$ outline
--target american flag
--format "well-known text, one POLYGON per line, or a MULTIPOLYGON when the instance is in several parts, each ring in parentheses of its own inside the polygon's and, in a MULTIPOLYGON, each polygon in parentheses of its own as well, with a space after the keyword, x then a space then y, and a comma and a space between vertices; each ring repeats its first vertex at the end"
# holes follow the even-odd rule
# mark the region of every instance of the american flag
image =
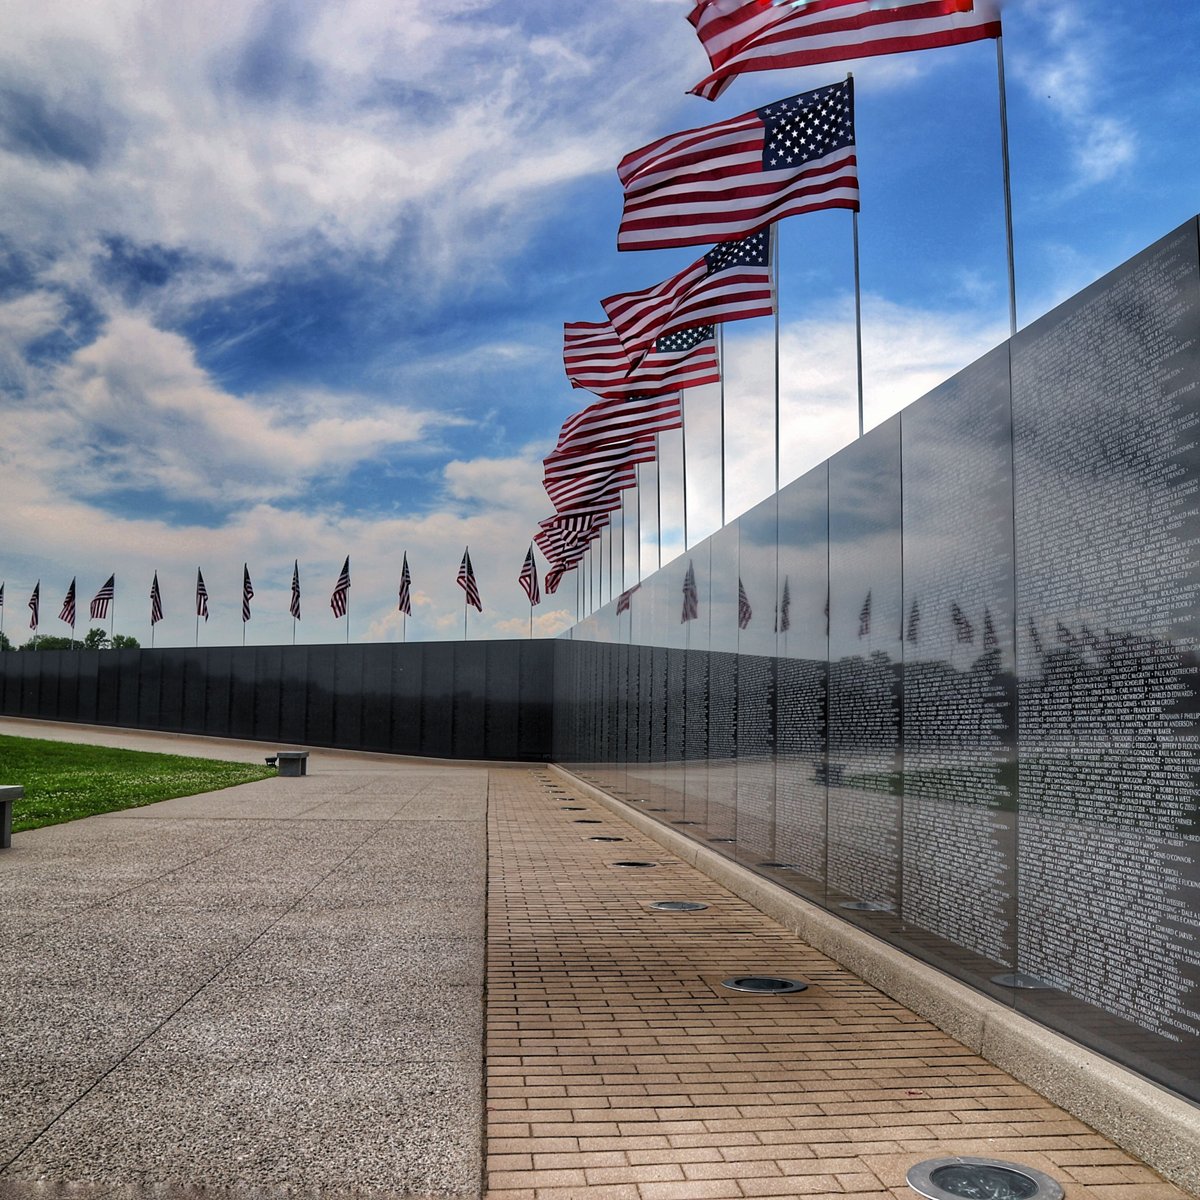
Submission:
POLYGON ((728 241, 743 238, 785 217, 829 208, 859 209, 859 196, 854 131, 852 81, 848 80, 793 96, 726 121, 664 137, 624 157, 617 170, 626 193, 617 244, 619 250, 642 250, 728 241))
POLYGON ((204 580, 200 569, 198 568, 197 574, 196 593, 196 613, 197 617, 203 617, 206 623, 209 619, 208 602, 208 595, 204 580))
POLYGON ((637 481, 636 463, 620 463, 608 469, 584 469, 571 476, 546 478, 544 486, 557 511, 566 512, 599 505, 603 511, 609 511, 620 504, 620 492, 635 485, 637 481))
POLYGON ((3 608, 4 604, 4 592, 5 586, 3 582, 0 582, 0 608, 3 608))
POLYGON ((770 315, 774 312, 774 295, 770 267, 771 227, 765 228, 741 240, 722 243, 687 268, 652 288, 608 297, 601 302, 632 363, 638 364, 660 335, 691 327, 770 315))
POLYGON ((291 594, 289 606, 289 613, 296 620, 301 620, 301 591, 298 570, 298 558, 294 562, 294 568, 291 586, 291 594))
POLYGON ((545 585, 547 594, 555 594, 563 576, 568 569, 565 565, 560 564, 556 564, 547 571, 545 578, 545 585))
POLYGON ((710 100, 719 96, 733 79, 742 72, 798 67, 959 44, 1000 36, 1001 24, 994 4, 981 0, 973 11, 972 0, 810 0, 807 4, 793 3, 766 5, 760 0, 699 0, 689 17, 709 57, 713 71, 690 91, 710 100))
POLYGON ((951 606, 951 619, 956 633, 956 643, 974 643, 974 628, 959 605, 955 602, 951 606))
POLYGON ((36 631, 39 619, 40 591, 40 579, 36 584, 33 592, 29 600, 28 605, 31 611, 30 629, 36 631))
POLYGON ((775 633, 787 633, 790 629, 790 612, 791 602, 789 577, 785 574, 781 598, 777 610, 775 633))
POLYGON ((403 557, 398 596, 398 611, 407 616, 411 616, 411 580, 406 551, 403 557))
POLYGON ((679 392, 658 395, 600 399, 568 417, 562 426, 555 449, 548 460, 555 462, 585 454, 595 454, 615 444, 625 445, 646 438, 652 446, 654 434, 681 427, 682 411, 679 392))
POLYGON ((248 571, 248 564, 244 564, 244 575, 242 605, 242 619, 244 624, 248 622, 251 618, 251 606, 250 602, 254 595, 254 591, 248 571))
POLYGON ((340 618, 346 615, 348 610, 348 593, 351 585, 349 561, 349 556, 347 556, 331 596, 330 604, 335 618, 340 618))
POLYGON ((682 601, 681 624, 698 618, 698 595, 693 563, 690 561, 684 580, 682 591, 682 601))
POLYGON ((151 606, 151 616, 150 618, 152 627, 163 619, 163 610, 159 582, 157 578, 157 573, 155 572, 153 578, 150 594, 151 606))
POLYGON ((741 630, 747 629, 752 619, 753 610, 745 591, 742 579, 739 576, 738 585, 738 625, 741 630))
POLYGON ((564 328, 564 367, 573 387, 587 389, 603 397, 630 400, 639 397, 662 395, 682 389, 721 382, 712 327, 708 326, 679 331, 660 337, 634 370, 612 323, 570 322, 564 328))
POLYGON ((631 611, 633 595, 639 590, 641 585, 637 584, 623 592, 618 596, 615 610, 616 615, 631 611))
POLYGON ((602 475, 627 467, 635 467, 640 463, 654 461, 657 453, 654 436, 643 436, 628 442, 613 444, 580 454, 562 455, 556 452, 544 460, 544 487, 552 500, 573 482, 583 477, 602 475))
POLYGON ((109 607, 115 596, 115 574, 110 576, 108 580, 98 591, 90 604, 90 619, 95 620, 103 620, 108 617, 109 607))
POLYGON ((465 591, 465 602, 476 608, 479 612, 483 612, 480 594, 469 555, 469 548, 466 548, 459 570, 456 582, 465 591))
POLYGON ((541 600, 533 543, 531 541, 519 577, 519 582, 528 597, 531 607, 540 604, 541 600))
POLYGON ((858 638, 870 635, 872 597, 870 589, 866 596, 859 615, 858 638))
POLYGON ((73 578, 67 592, 60 612, 59 619, 67 623, 74 629, 76 621, 76 579, 73 578))

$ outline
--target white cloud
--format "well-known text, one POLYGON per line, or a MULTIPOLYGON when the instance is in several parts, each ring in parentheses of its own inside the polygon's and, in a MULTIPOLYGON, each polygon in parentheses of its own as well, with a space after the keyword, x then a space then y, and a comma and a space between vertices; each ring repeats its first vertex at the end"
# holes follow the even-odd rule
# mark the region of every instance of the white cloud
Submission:
POLYGON ((1019 14, 1039 36, 1023 40, 1021 52, 1014 58, 1015 73, 1034 101, 1047 106, 1066 132, 1075 171, 1067 189, 1068 194, 1119 177, 1136 159, 1139 152, 1138 136, 1129 121, 1115 112, 1114 58, 1107 40, 1107 21, 1087 18, 1074 0, 1066 0, 1053 6, 1023 2, 1019 14), (1040 53, 1032 47, 1036 39, 1043 47, 1040 53))
MULTIPOLYGON (((97 339, 56 368, 50 368, 25 407, 9 410, 8 455, 33 461, 68 494, 101 496, 121 490, 156 491, 171 502, 206 500, 226 505, 302 496, 318 480, 337 480, 359 467, 416 448, 435 431, 462 422, 445 414, 385 404, 358 396, 309 390, 290 395, 237 396, 219 387, 196 362, 191 345, 180 336, 157 329, 142 316, 127 313, 113 318, 97 339)), ((52 304, 26 304, 46 325, 59 316, 52 304)))

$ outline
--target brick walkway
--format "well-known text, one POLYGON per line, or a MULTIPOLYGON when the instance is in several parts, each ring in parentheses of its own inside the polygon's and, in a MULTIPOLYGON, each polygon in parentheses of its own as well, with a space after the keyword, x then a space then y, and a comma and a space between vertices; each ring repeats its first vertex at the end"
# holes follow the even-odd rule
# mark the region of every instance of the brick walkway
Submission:
POLYGON ((595 804, 571 800, 545 771, 491 771, 487 1027, 487 1200, 703 1200, 708 1197, 802 1196, 913 1197, 903 1181, 907 1168, 919 1159, 962 1154, 1013 1159, 1048 1172, 1065 1185, 1068 1200, 1182 1200, 1184 1195, 1108 1141, 819 953, 595 804), (800 995, 755 997, 722 989, 722 978, 753 972, 803 978, 811 987, 800 995), (700 913, 659 913, 646 906, 657 899, 696 899, 711 906, 700 913), (654 861, 651 870, 613 867, 622 858, 654 861), (617 844, 587 840, 596 835, 625 837, 617 844))

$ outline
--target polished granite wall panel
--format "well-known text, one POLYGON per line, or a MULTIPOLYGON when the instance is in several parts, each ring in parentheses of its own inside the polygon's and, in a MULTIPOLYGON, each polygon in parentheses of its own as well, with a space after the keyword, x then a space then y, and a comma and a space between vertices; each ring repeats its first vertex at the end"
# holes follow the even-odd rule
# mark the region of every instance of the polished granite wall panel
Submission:
POLYGON ((775 861, 776 645, 774 601, 778 550, 777 500, 774 495, 745 513, 738 521, 737 595, 732 616, 737 630, 738 670, 736 789, 738 853, 752 861, 775 861))
POLYGON ((902 412, 904 721, 902 938, 934 935, 974 983, 985 983, 994 972, 1014 967, 1016 871, 1015 686, 1012 443, 1008 348, 1005 344, 902 412))
POLYGON ((902 580, 900 446, 900 421, 896 416, 829 459, 829 558, 828 841, 827 886, 845 902, 899 906, 901 883, 900 761, 901 741, 900 699, 902 580))
POLYGON ((1012 353, 1017 555, 1019 706, 1019 967, 1054 987, 1021 999, 1038 1016, 1049 1010, 1079 1038, 1120 1052, 1184 1089, 1200 1080, 1200 845, 1197 827, 1197 614, 1200 609, 1200 453, 1200 269, 1195 222, 1189 223, 1018 335, 1012 353))
POLYGON ((827 735, 829 560, 828 535, 828 467, 824 463, 779 492, 778 507, 778 558, 776 698, 776 858, 797 868, 788 883, 813 899, 824 900, 827 829, 827 735))

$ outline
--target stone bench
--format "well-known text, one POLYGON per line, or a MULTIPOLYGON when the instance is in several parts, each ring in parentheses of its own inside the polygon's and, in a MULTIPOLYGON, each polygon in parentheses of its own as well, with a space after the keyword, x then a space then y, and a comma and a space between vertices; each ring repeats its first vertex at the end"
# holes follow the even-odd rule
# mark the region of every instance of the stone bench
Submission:
POLYGON ((307 774, 307 760, 310 752, 304 751, 279 751, 276 755, 278 774, 282 776, 303 776, 307 774))
POLYGON ((0 849, 11 847, 11 840, 13 802, 24 797, 24 787, 15 785, 0 785, 0 849))

